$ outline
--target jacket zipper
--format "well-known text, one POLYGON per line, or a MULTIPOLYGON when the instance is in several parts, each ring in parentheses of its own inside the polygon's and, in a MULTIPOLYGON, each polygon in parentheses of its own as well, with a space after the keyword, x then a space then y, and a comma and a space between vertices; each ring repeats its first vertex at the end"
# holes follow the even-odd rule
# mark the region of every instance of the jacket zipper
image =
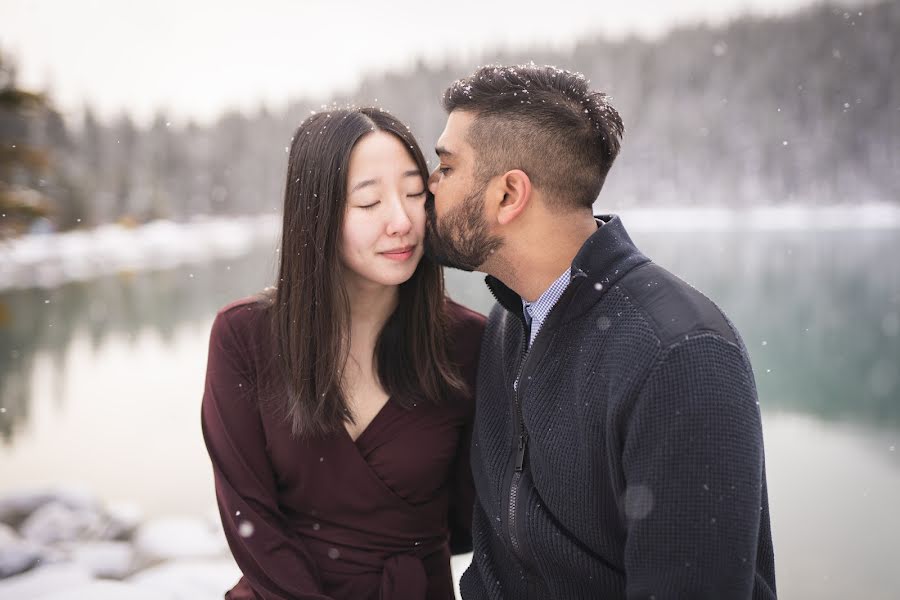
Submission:
MULTIPOLYGON (((523 328, 523 339, 519 369, 514 382, 514 437, 517 441, 514 469, 510 482, 507 509, 507 531, 513 551, 519 559, 524 561, 523 553, 517 530, 517 515, 519 488, 523 474, 525 456, 527 448, 527 436, 525 432, 519 397, 518 387, 529 352, 528 341, 524 334, 528 334, 524 317, 519 317, 523 328)), ((497 301, 503 305, 492 286, 488 285, 488 289, 497 301)))
MULTIPOLYGON (((525 430, 524 421, 522 414, 519 386, 529 357, 534 345, 529 348, 527 334, 527 328, 524 316, 519 317, 523 330, 523 339, 520 362, 518 372, 514 381, 514 438, 517 442, 513 472, 510 480, 508 500, 506 515, 507 519, 507 532, 513 552, 521 562, 525 562, 525 551, 519 538, 517 517, 521 483, 524 476, 524 464, 528 447, 528 436, 525 430)), ((556 303, 545 321, 545 326, 551 315, 555 313, 566 297, 571 295, 575 288, 572 283, 576 277, 585 277, 583 270, 574 274, 566 291, 556 303)), ((488 287, 491 293, 500 304, 505 306, 492 286, 488 281, 488 287)), ((535 338, 535 342, 542 337, 540 331, 535 338)))
POLYGON ((523 475, 525 454, 526 454, 528 437, 525 431, 520 402, 518 387, 528 355, 527 341, 524 341, 522 357, 518 373, 514 383, 514 395, 515 429, 517 441, 517 446, 514 471, 510 483, 507 520, 509 538, 514 551, 520 559, 524 559, 517 529, 517 514, 520 482, 523 475))
MULTIPOLYGON (((521 481, 524 476, 524 464, 527 451, 528 436, 525 430, 518 387, 522 376, 533 345, 529 348, 527 337, 523 336, 523 340, 520 363, 517 375, 514 381, 514 402, 515 422, 514 437, 517 441, 514 468, 510 481, 507 511, 507 531, 514 554, 525 563, 524 550, 518 535, 517 516, 521 481)), ((576 278, 585 278, 586 274, 581 269, 574 273, 566 290, 553 307, 545 320, 545 325, 562 304, 564 300, 572 295, 577 286, 573 285, 576 278)), ((493 287, 488 280, 488 288, 492 295, 501 305, 506 306, 500 299, 493 287)), ((520 316, 524 334, 528 334, 524 316, 520 316)), ((535 337, 535 343, 541 337, 540 333, 535 337)))

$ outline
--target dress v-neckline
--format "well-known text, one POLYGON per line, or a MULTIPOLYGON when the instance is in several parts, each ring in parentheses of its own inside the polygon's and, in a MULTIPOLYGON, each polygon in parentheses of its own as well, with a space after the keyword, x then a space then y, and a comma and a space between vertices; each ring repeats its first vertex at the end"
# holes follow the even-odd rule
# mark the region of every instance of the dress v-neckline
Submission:
POLYGON ((386 401, 366 426, 354 439, 345 425, 341 426, 348 440, 358 448, 360 447, 360 441, 369 434, 376 422, 380 420, 388 407, 393 401, 393 396, 388 396, 386 401))

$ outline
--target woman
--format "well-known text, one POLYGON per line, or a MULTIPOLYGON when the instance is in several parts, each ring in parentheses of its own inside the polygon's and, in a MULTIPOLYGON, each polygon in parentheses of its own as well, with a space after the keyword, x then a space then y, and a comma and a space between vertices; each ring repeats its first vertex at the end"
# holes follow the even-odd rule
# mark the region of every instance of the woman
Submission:
POLYGON ((312 115, 297 129, 290 149, 278 283, 258 297, 236 301, 219 311, 212 327, 202 415, 203 433, 213 466, 218 504, 229 545, 243 576, 226 599, 377 600, 453 599, 449 548, 467 551, 473 496, 468 460, 477 355, 485 318, 446 299, 440 267, 423 255, 427 169, 422 153, 406 126, 379 109, 347 109, 312 115))

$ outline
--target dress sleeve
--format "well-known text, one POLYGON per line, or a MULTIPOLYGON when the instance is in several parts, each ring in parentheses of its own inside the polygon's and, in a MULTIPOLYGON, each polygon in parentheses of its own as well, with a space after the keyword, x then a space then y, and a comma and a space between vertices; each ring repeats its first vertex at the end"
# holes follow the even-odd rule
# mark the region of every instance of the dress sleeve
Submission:
POLYGON ((450 492, 449 513, 448 522, 450 531, 449 544, 451 554, 462 554, 472 551, 472 517, 475 493, 470 464, 470 447, 472 436, 472 420, 470 419, 466 424, 460 437, 458 453, 454 465, 453 482, 450 492))
POLYGON ((625 554, 627 597, 634 600, 654 597, 660 600, 691 599, 750 598, 753 592, 761 510, 765 491, 762 430, 752 373, 738 346, 712 334, 702 334, 679 343, 666 351, 644 384, 628 419, 622 459, 626 486, 622 504, 627 527, 625 554))
POLYGON ((484 316, 453 303, 451 307, 454 325, 451 337, 451 355, 460 368, 460 375, 469 389, 462 399, 466 405, 466 420, 460 436, 457 454, 453 467, 448 520, 450 531, 449 545, 452 554, 460 554, 472 551, 472 522, 475 493, 470 461, 475 408, 475 391, 481 342, 486 320, 484 316))
POLYGON ((225 311, 217 315, 212 327, 201 415, 203 437, 212 463, 218 507, 229 547, 247 582, 260 600, 330 600, 323 594, 314 562, 301 540, 287 527, 277 499, 276 477, 266 451, 266 441, 258 408, 249 353, 239 342, 225 311))

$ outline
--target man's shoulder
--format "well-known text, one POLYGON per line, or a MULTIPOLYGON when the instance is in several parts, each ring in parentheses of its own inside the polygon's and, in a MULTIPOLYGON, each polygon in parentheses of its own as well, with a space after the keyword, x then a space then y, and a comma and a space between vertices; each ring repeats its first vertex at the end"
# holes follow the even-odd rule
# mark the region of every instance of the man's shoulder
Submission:
POLYGON ((684 339, 700 334, 714 334, 731 343, 741 345, 737 334, 728 319, 717 305, 701 292, 666 269, 652 262, 648 262, 627 273, 616 285, 639 311, 649 327, 654 331, 662 347, 667 347, 684 339))
POLYGON ((519 317, 504 307, 500 302, 496 302, 489 313, 487 319, 486 324, 485 343, 493 342, 500 343, 505 335, 520 330, 514 327, 519 323, 519 317))

